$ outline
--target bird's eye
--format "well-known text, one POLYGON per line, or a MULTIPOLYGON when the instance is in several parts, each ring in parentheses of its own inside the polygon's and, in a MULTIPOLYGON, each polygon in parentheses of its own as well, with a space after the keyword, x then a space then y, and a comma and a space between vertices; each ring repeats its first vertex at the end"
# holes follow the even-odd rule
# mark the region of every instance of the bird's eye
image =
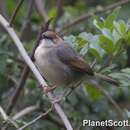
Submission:
POLYGON ((52 37, 50 37, 44 34, 42 34, 41 38, 44 39, 48 39, 52 40, 52 37))

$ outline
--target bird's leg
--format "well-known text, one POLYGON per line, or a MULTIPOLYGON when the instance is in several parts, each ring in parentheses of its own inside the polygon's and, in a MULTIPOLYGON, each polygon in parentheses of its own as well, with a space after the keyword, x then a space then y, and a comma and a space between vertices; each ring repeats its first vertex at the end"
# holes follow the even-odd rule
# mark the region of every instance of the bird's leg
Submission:
MULTIPOLYGON (((48 92, 52 92, 56 87, 57 86, 51 86, 51 88, 49 84, 49 87, 47 84, 46 86, 40 85, 40 87, 44 92, 46 95, 48 92)), ((63 99, 60 97, 54 97, 52 100, 53 105, 54 104, 59 102, 63 99)))
POLYGON ((53 87, 47 86, 43 86, 41 85, 42 90, 46 93, 51 92, 57 87, 55 86, 51 86, 53 87))

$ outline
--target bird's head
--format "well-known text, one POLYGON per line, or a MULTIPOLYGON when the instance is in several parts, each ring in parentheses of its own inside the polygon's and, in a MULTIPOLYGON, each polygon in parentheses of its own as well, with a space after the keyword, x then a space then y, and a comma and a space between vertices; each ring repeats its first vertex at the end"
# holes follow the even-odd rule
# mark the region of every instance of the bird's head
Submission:
POLYGON ((41 41, 40 42, 44 44, 46 44, 46 46, 54 46, 60 44, 62 44, 63 40, 56 32, 48 30, 49 31, 45 31, 47 32, 42 33, 41 37, 41 41))

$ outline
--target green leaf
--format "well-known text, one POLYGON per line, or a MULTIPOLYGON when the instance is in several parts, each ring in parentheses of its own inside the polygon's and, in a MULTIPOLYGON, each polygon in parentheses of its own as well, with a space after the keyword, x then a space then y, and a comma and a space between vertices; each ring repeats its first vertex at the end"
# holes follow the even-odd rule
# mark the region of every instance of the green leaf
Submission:
POLYGON ((83 33, 80 33, 78 37, 80 37, 85 40, 89 42, 91 42, 93 38, 93 34, 85 32, 81 32, 83 33))
POLYGON ((105 28, 104 28, 100 31, 102 31, 103 35, 109 39, 113 42, 114 42, 114 38, 113 38, 112 34, 109 29, 105 28))
POLYGON ((118 80, 121 84, 120 86, 130 86, 130 69, 128 68, 124 68, 126 69, 122 69, 121 71, 109 74, 109 76, 110 76, 118 80))
POLYGON ((80 11, 75 8, 72 6, 66 6, 65 5, 64 10, 68 13, 73 17, 78 15, 80 11))
POLYGON ((130 28, 130 19, 129 19, 126 25, 126 32, 127 30, 127 33, 130 28))
POLYGON ((126 25, 124 21, 122 19, 120 22, 120 31, 122 34, 126 33, 126 25))
POLYGON ((107 16, 106 20, 104 22, 104 27, 105 27, 111 30, 112 32, 113 27, 113 23, 116 19, 119 13, 120 9, 120 7, 119 7, 115 9, 111 14, 107 16))
POLYGON ((31 90, 35 89, 37 84, 36 85, 36 81, 31 79, 28 79, 26 84, 28 85, 26 86, 29 86, 31 90))
POLYGON ((102 93, 101 92, 96 89, 98 88, 94 88, 96 87, 90 84, 86 84, 85 89, 88 93, 93 101, 97 101, 101 99, 102 95, 102 93))
POLYGON ((65 42, 66 42, 74 47, 76 47, 75 40, 76 42, 76 37, 74 35, 70 35, 68 36, 64 36, 64 38, 65 42))
POLYGON ((1 44, 5 42, 6 42, 7 38, 7 35, 2 35, 0 39, 0 44, 1 44))
POLYGON ((100 39, 99 45, 108 53, 112 55, 114 52, 115 48, 113 42, 109 39, 103 35, 102 36, 101 34, 100 39))
POLYGON ((130 29, 126 35, 125 34, 125 39, 127 44, 130 45, 130 29))
POLYGON ((127 73, 130 74, 130 68, 124 68, 126 69, 122 69, 121 72, 127 73))
POLYGON ((98 61, 101 63, 102 61, 103 63, 103 60, 100 54, 96 49, 92 48, 90 48, 89 51, 97 60, 98 61))
POLYGON ((113 30, 112 34, 114 43, 117 43, 122 37, 118 31, 116 30, 118 29, 113 29, 113 30))
POLYGON ((56 7, 54 7, 50 9, 48 14, 51 19, 51 17, 55 18, 57 14, 57 10, 56 7))
POLYGON ((99 43, 99 36, 95 35, 97 36, 93 36, 93 40, 92 38, 90 45, 89 43, 89 52, 100 62, 102 62, 102 59, 105 53, 103 49, 99 46, 98 41, 99 43))
MULTIPOLYGON (((77 35, 76 40, 77 48, 75 48, 79 51, 85 47, 87 44, 88 46, 88 42, 82 38, 78 36, 77 35)), ((88 47, 87 46, 87 48, 88 48, 88 47)))
MULTIPOLYGON (((82 47, 79 49, 81 49, 80 52, 81 55, 85 56, 88 51, 89 47, 89 43, 90 45, 92 38, 93 40, 93 35, 91 33, 83 32, 79 34, 78 37, 78 38, 82 39, 82 47)), ((80 42, 79 44, 81 44, 80 42)))
POLYGON ((80 51, 79 53, 83 56, 85 56, 87 53, 89 49, 89 47, 87 43, 80 51))
POLYGON ((98 27, 99 31, 100 29, 101 31, 104 26, 104 23, 98 18, 100 17, 96 17, 93 21, 93 23, 97 29, 98 27))
POLYGON ((127 29, 127 27, 125 26, 127 26, 123 20, 121 20, 117 22, 115 20, 114 23, 115 29, 118 31, 121 36, 122 36, 126 33, 127 29))
POLYGON ((83 49, 82 48, 81 53, 85 54, 85 52, 89 51, 95 58, 96 56, 96 59, 100 62, 102 62, 102 60, 101 60, 104 54, 104 53, 103 49, 99 46, 98 42, 99 40, 99 36, 98 35, 94 35, 90 33, 82 32, 84 33, 80 33, 79 36, 80 37, 87 41, 88 43, 88 45, 85 45, 83 49))
POLYGON ((114 54, 113 55, 115 56, 121 52, 124 48, 123 47, 123 41, 125 40, 121 39, 120 39, 116 42, 115 47, 114 54))

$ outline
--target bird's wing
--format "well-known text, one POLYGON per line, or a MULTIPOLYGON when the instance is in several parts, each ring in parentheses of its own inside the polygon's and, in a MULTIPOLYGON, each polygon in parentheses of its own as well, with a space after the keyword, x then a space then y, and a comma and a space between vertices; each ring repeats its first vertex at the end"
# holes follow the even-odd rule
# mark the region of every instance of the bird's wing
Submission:
POLYGON ((78 71, 87 73, 89 75, 93 75, 93 72, 90 66, 86 63, 85 63, 84 59, 77 54, 73 48, 68 45, 64 44, 60 44, 59 46, 58 44, 57 54, 59 58, 63 63, 68 65, 69 66, 73 69, 77 70, 78 71))

